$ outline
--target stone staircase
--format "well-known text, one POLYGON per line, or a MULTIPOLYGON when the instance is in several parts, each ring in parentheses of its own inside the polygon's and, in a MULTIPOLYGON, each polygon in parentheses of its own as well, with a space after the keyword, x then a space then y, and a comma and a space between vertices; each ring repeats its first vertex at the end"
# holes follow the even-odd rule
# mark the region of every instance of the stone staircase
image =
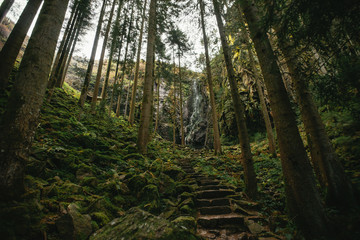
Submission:
POLYGON ((183 160, 179 163, 184 172, 188 174, 190 178, 194 179, 199 187, 196 193, 197 221, 197 234, 205 239, 224 240, 270 240, 283 239, 269 232, 264 218, 257 212, 255 210, 257 203, 248 201, 241 200, 241 193, 237 191, 232 187, 224 184, 215 177, 209 176, 204 176, 203 174, 195 172, 189 160, 183 160))

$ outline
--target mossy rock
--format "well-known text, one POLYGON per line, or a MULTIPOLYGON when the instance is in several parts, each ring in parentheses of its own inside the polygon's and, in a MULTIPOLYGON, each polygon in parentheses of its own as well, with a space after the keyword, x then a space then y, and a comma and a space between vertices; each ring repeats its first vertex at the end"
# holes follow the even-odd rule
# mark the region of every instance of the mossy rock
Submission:
POLYGON ((95 177, 85 177, 81 180, 80 184, 83 186, 89 186, 95 188, 98 184, 98 179, 95 177))
POLYGON ((195 235, 190 231, 183 228, 179 227, 165 219, 155 216, 149 213, 138 208, 133 208, 126 212, 126 213, 123 217, 113 220, 108 224, 93 234, 90 238, 90 240, 120 240, 124 239, 131 240, 145 239, 152 240, 150 239, 169 240, 196 240, 200 238, 195 235))
POLYGON ((152 184, 149 184, 144 187, 139 194, 140 199, 143 201, 149 202, 154 200, 157 201, 160 199, 159 191, 157 186, 152 184))
POLYGON ((189 198, 194 198, 195 194, 194 193, 184 192, 183 193, 179 195, 179 197, 181 200, 182 201, 183 201, 189 198))
POLYGON ((123 157, 123 161, 124 159, 125 161, 131 159, 139 161, 144 161, 145 159, 143 155, 138 153, 131 153, 123 157))
POLYGON ((195 205, 193 199, 189 197, 190 198, 185 199, 184 201, 180 202, 179 206, 180 208, 185 205, 187 205, 191 208, 195 208, 195 205))
POLYGON ((196 228, 197 226, 195 218, 191 216, 181 216, 172 221, 172 223, 173 223, 180 226, 185 228, 191 232, 194 233, 196 232, 196 228))
POLYGON ((108 216, 103 212, 95 212, 91 214, 90 215, 92 219, 92 220, 96 222, 98 226, 102 227, 107 224, 107 223, 111 221, 110 220, 108 216))
POLYGON ((180 212, 183 214, 188 215, 193 215, 195 211, 195 209, 190 207, 189 205, 184 205, 180 208, 180 212))
POLYGON ((90 204, 86 210, 86 212, 90 213, 97 212, 104 212, 108 217, 109 215, 110 219, 119 215, 119 211, 120 212, 123 210, 121 208, 113 204, 109 199, 105 198, 100 198, 102 199, 97 199, 90 203, 90 204))
POLYGON ((128 182, 127 184, 128 188, 132 191, 133 194, 135 194, 141 191, 141 189, 145 187, 147 184, 147 180, 144 176, 136 175, 132 177, 131 177, 128 182))

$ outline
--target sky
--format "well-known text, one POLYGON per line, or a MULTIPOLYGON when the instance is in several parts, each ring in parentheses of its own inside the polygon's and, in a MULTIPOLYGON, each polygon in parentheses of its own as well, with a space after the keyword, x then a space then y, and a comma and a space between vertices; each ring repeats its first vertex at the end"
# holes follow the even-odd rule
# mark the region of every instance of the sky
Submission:
MULTIPOLYGON (((202 36, 202 32, 200 31, 199 24, 198 16, 199 16, 198 10, 194 10, 193 12, 187 13, 180 16, 179 19, 175 19, 177 26, 188 36, 190 44, 193 46, 193 49, 184 55, 182 62, 189 68, 194 71, 201 71, 196 61, 201 53, 203 53, 204 49, 203 45, 201 44, 202 36)), ((88 58, 90 57, 93 41, 94 41, 96 24, 99 16, 100 7, 95 9, 94 16, 92 19, 92 29, 88 30, 86 35, 82 37, 81 42, 78 43, 74 55, 77 56, 88 58)), ((7 16, 15 22, 18 18, 26 4, 28 0, 16 0, 9 12, 7 16)), ((207 33, 209 37, 210 33, 216 31, 215 21, 215 17, 211 16, 206 18, 207 26, 207 33)), ((103 43, 103 39, 101 37, 100 39, 96 56, 96 60, 100 58, 101 47, 103 43)), ((146 50, 146 45, 143 43, 141 58, 145 60, 146 50)), ((36 21, 34 21, 28 33, 29 37, 30 36, 36 21)), ((218 49, 218 45, 213 48, 213 53, 218 49)), ((70 13, 67 13, 66 19, 68 19, 70 13)), ((146 36, 144 34, 144 39, 146 36)), ((66 24, 66 21, 63 22, 66 24)))

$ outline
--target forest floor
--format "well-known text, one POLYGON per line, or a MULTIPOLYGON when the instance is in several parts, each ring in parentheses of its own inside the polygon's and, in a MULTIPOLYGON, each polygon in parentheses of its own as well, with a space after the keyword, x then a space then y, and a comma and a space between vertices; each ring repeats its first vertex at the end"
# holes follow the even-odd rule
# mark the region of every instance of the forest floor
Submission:
MULTIPOLYGON (((27 163, 25 179, 27 190, 21 201, 0 204, 0 239, 87 239, 91 235, 90 239, 160 239, 200 239, 196 232, 201 233, 201 228, 199 202, 206 200, 207 196, 199 197, 204 191, 213 190, 228 191, 231 204, 231 213, 246 215, 248 219, 242 217, 243 239, 303 239, 294 224, 286 215, 284 185, 282 176, 280 158, 268 155, 266 139, 261 135, 254 136, 252 146, 260 194, 256 202, 250 201, 242 191, 244 185, 239 146, 225 146, 223 155, 215 157, 212 151, 206 149, 198 150, 180 146, 172 147, 171 143, 156 135, 149 145, 149 151, 147 155, 138 154, 136 146, 137 128, 129 125, 127 121, 121 118, 109 117, 105 114, 93 115, 87 113, 78 107, 76 93, 73 89, 65 86, 64 90, 60 89, 56 90, 50 103, 44 103, 31 155, 27 163), (257 215, 256 221, 248 218, 257 215)), ((324 112, 323 116, 333 142, 354 185, 360 190, 360 130, 352 118, 324 112)), ((359 219, 355 217, 346 226, 346 231, 356 234, 359 219)), ((224 239, 220 230, 208 232, 204 236, 213 239, 224 239)), ((0 115, 6 105, 4 98, 0 98, 0 115)), ((217 195, 213 198, 224 198, 217 195)))

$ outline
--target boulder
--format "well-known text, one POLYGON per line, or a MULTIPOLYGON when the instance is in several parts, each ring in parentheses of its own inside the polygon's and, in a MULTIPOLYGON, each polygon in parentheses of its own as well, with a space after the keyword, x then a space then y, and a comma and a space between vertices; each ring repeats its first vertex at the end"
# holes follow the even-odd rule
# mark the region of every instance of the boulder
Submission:
POLYGON ((84 240, 88 238, 92 231, 91 219, 90 215, 82 215, 79 211, 79 207, 75 204, 70 204, 67 208, 67 214, 66 214, 59 218, 56 222, 56 226, 59 233, 61 237, 61 239, 65 239, 84 240))
POLYGON ((113 220, 108 224, 93 234, 90 238, 90 240, 119 240, 124 239, 129 240, 146 239, 181 240, 185 239, 190 240, 200 239, 188 230, 182 227, 176 225, 163 218, 158 217, 138 208, 133 208, 128 210, 124 216, 113 220))

